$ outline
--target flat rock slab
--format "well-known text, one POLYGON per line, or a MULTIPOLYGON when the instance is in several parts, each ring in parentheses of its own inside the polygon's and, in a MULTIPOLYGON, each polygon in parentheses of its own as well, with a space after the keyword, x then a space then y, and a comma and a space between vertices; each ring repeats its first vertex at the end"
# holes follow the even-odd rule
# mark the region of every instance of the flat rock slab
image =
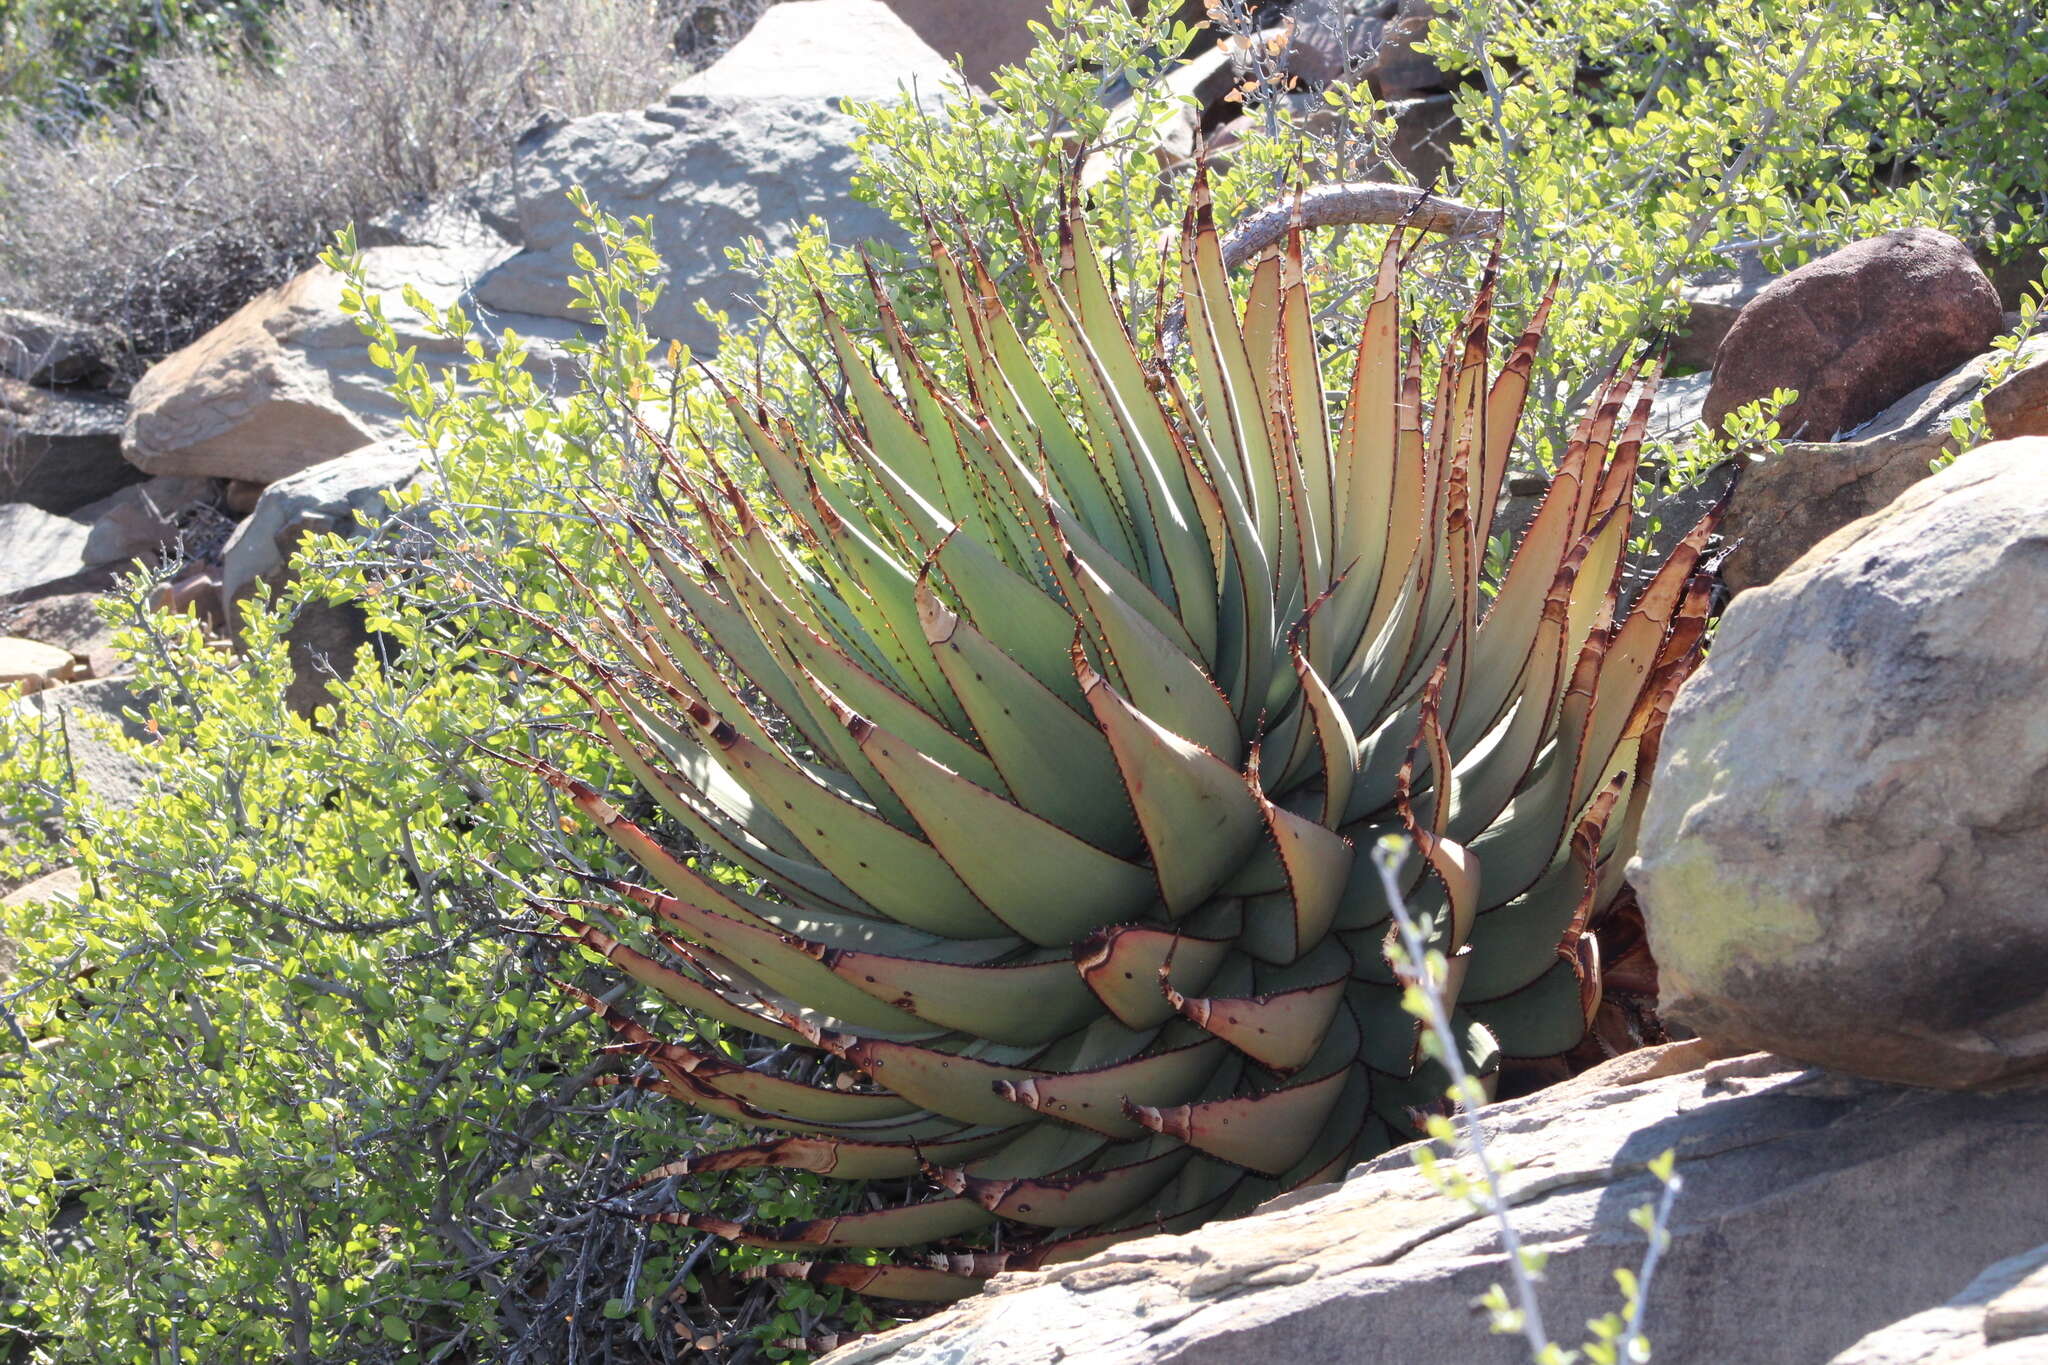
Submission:
POLYGON ((1914 1315, 1871 1334, 1832 1360, 1829 1365, 2037 1365, 2048 1358, 2048 1244, 1991 1265, 1947 1304, 1914 1315))
POLYGON ((28 639, 0 636, 0 694, 36 692, 50 686, 80 678, 87 672, 88 666, 68 650, 28 639))
MULTIPOLYGON (((1523 1237, 1552 1254, 1542 1301, 1555 1335, 1576 1346, 1584 1322, 1619 1306, 1612 1271, 1639 1264, 1644 1241, 1628 1215, 1659 1191, 1644 1163, 1673 1148, 1686 1185, 1674 1212, 1672 1245, 1651 1291, 1646 1329, 1660 1365, 1823 1361, 1875 1328, 1948 1300, 1992 1258, 2034 1247, 2048 1223, 2048 1181, 2015 1178, 2048 1162, 2048 1090, 1985 1096, 1914 1090, 1808 1070, 1764 1054, 1729 1059, 1661 1078, 1635 1054, 1565 1085, 1485 1110, 1491 1147, 1516 1167, 1507 1184, 1523 1237), (1654 1078, 1625 1086, 1606 1083, 1633 1068, 1654 1078)), ((1405 1147, 1361 1167, 1343 1184, 1288 1197, 1249 1217, 1185 1236, 1149 1238, 1043 1272, 999 1276, 985 1293, 932 1317, 832 1353, 828 1365, 1075 1365, 1227 1365, 1342 1361, 1349 1365, 1518 1365, 1528 1357, 1519 1341, 1495 1336, 1470 1303, 1506 1274, 1492 1226, 1428 1186, 1405 1147)))

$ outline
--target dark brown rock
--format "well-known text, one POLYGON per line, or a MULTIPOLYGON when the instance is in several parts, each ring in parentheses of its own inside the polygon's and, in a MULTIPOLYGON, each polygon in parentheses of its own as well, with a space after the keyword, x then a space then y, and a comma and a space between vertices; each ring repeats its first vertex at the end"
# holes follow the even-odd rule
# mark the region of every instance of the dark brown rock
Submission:
POLYGON ((1741 312, 1774 278, 1753 253, 1745 253, 1732 265, 1711 272, 1680 289, 1688 311, 1672 339, 1670 364, 1700 370, 1712 369, 1718 349, 1741 312))
POLYGON ((1992 437, 2000 440, 2029 435, 2048 435, 2048 347, 2037 346, 2021 353, 2019 368, 1983 395, 1984 414, 1992 437))
POLYGON ((889 7, 932 49, 949 60, 959 58, 970 81, 984 85, 998 67, 1020 62, 1030 53, 1034 40, 1028 24, 1046 21, 1047 0, 922 0, 888 0, 889 7))
MULTIPOLYGON (((1771 581, 1814 545, 1856 519, 1876 512, 1930 473, 1930 463, 1953 443, 1952 423, 1967 416, 1982 389, 1990 358, 1987 354, 1900 399, 1845 442, 1788 443, 1770 459, 1746 463, 1722 531, 1734 547, 1722 564, 1722 581, 1734 593, 1771 581)), ((2024 355, 2048 355, 2048 346, 2038 346, 2024 355)))
POLYGON ((1945 233, 1915 227, 1852 244, 1797 269, 1769 285, 1744 308, 1718 349, 1706 418, 1717 426, 1731 411, 1783 387, 1800 394, 1780 419, 1784 433, 1810 441, 1829 441, 1863 423, 1909 391, 1952 370, 1988 348, 2003 326, 1998 295, 1963 243, 1945 233))

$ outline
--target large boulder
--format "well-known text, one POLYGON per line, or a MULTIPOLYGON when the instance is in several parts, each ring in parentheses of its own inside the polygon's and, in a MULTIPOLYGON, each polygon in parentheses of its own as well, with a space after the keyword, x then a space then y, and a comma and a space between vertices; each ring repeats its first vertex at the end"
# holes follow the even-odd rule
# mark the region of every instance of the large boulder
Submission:
MULTIPOLYGON (((344 279, 323 264, 254 299, 219 327, 149 370, 135 388, 123 440, 126 458, 147 473, 216 477, 265 484, 398 433, 404 413, 388 391, 389 373, 370 362, 366 338, 341 308, 344 279)), ((457 344, 429 334, 418 314, 401 301, 402 288, 412 284, 437 307, 468 301, 468 286, 511 251, 495 237, 434 246, 385 246, 363 252, 367 281, 407 346, 417 346, 423 361, 455 363, 461 358, 457 344)), ((510 325, 534 342, 533 364, 544 367, 559 357, 553 346, 576 330, 555 319, 484 317, 491 327, 510 325)))
MULTIPOLYGON (((1575 1347, 1587 1320, 1620 1307, 1612 1272, 1639 1264, 1645 1241, 1629 1215, 1660 1192, 1645 1163, 1672 1149, 1685 1185, 1674 1206, 1671 1242, 1650 1288, 1645 1330, 1660 1365, 1823 1361, 1877 1327, 1949 1299, 1986 1261, 2036 1245, 2048 1223, 2048 1182, 2018 1178, 2048 1159, 2048 1090, 1993 1097, 1918 1091, 1807 1070, 1765 1054, 1725 1059, 1672 1075, 1639 1052, 1537 1095, 1485 1108, 1489 1150, 1513 1168, 1504 1185, 1521 1237, 1550 1256, 1541 1293, 1552 1334, 1575 1347)), ((1520 1338, 1496 1336, 1471 1305, 1489 1286, 1509 1279, 1492 1222, 1439 1193, 1414 1169, 1412 1146, 1364 1164, 1345 1183, 1290 1195, 1245 1218, 1182 1235, 1145 1238, 1043 1272, 998 1276, 986 1292, 940 1314, 836 1351, 827 1365, 1053 1365, 1214 1365, 1248 1361, 1508 1365, 1529 1360, 1520 1338)))
POLYGON ((1983 446, 1817 546, 1772 584, 1739 596, 1726 613, 1707 661, 1682 689, 1667 726, 1632 869, 1662 977, 1664 1014, 1726 1045, 1758 1047, 1872 1077, 1943 1087, 1997 1087, 2048 1075, 2048 802, 2048 633, 2037 605, 2048 598, 2048 437, 1983 446))
POLYGON ((2004 326, 1998 296, 1962 241, 1939 231, 1915 227, 1854 243, 1802 266, 1766 286, 1744 307, 1718 348, 1706 419, 1718 425, 1730 412, 1779 388, 1798 390, 1799 397, 1781 416, 1785 433, 1811 441, 1831 441, 1865 422, 1914 388, 1946 374, 1987 349, 2004 326))
POLYGON ((1874 1332, 1834 1358, 1828 1365, 2035 1365, 2048 1360, 2048 1244, 1992 1264, 1950 1301, 1874 1332))
MULTIPOLYGON (((1881 510, 1907 488, 1929 476, 1930 463, 1953 443, 1952 423, 1966 416, 1982 393, 1990 357, 1985 354, 1903 397, 1846 442, 1788 443, 1777 456, 1744 465, 1740 483, 1722 530, 1735 547, 1722 565, 1722 580, 1735 593, 1770 581, 1821 540, 1852 521, 1881 510)), ((2024 355, 2048 360, 2048 338, 2032 342, 2024 355)))
POLYGON ((932 49, 948 60, 958 59, 971 82, 985 83, 998 67, 1020 63, 1029 55, 1035 41, 1028 24, 1046 21, 1048 0, 980 0, 966 5, 957 0, 888 0, 889 7, 932 49))
POLYGON ((1681 287, 1680 296, 1687 308, 1681 325, 1672 338, 1670 364, 1708 371, 1713 367, 1720 346, 1741 312, 1773 279, 1756 254, 1745 252, 1729 265, 1710 272, 1681 287))
POLYGON ((336 531, 349 533, 359 526, 358 514, 379 520, 386 507, 383 491, 408 486, 420 473, 424 456, 416 444, 405 438, 395 438, 300 471, 266 487, 251 514, 237 528, 222 552, 221 592, 231 617, 236 603, 262 582, 275 589, 282 583, 291 553, 304 537, 336 531))
POLYGON ((885 100, 909 91, 931 98, 958 87, 951 67, 879 0, 788 0, 767 10, 749 34, 720 60, 677 86, 664 104, 643 112, 601 113, 562 124, 521 148, 518 190, 519 236, 525 247, 480 282, 476 297, 490 308, 574 319, 568 276, 578 273, 571 251, 587 235, 567 191, 580 186, 604 211, 653 219, 653 242, 668 267, 668 286, 646 319, 651 332, 707 354, 716 346, 716 329, 697 314, 697 301, 742 318, 755 281, 728 260, 728 249, 759 237, 772 252, 792 243, 797 228, 815 214, 838 242, 901 239, 885 212, 851 197, 856 122, 839 108, 843 99, 885 100))
POLYGON ((53 391, 0 376, 0 502, 26 502, 55 513, 68 513, 140 480, 144 475, 122 458, 122 432, 127 410, 120 397, 89 391, 53 391))

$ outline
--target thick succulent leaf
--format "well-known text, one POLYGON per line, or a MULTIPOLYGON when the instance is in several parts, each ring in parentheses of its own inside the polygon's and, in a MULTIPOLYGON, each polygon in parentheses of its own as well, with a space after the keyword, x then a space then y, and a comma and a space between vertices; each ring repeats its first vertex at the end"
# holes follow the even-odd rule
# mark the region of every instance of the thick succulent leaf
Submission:
POLYGON ((1035 1179, 998 1179, 960 1178, 961 1192, 989 1211, 1009 1221, 1050 1228, 1092 1225, 1120 1215, 1155 1195, 1185 1165, 1191 1154, 1186 1148, 1174 1147, 1128 1163, 1060 1176, 1035 1179))
POLYGON ((1181 929, 1170 930, 1140 924, 1120 926, 1101 931, 1074 946, 1074 958, 1081 977, 1111 1014, 1131 1028, 1155 1027, 1172 1016, 1175 1009, 1158 987, 1162 972, 1174 988, 1196 993, 1205 987, 1235 948, 1235 925, 1241 921, 1241 909, 1233 904, 1216 907, 1230 917, 1232 931, 1226 936, 1204 937, 1198 930, 1211 927, 1204 922, 1216 916, 1211 912, 1201 912, 1181 929))
POLYGON ((1210 1038, 1103 1067, 997 1082, 994 1089, 999 1097, 1042 1114, 1113 1137, 1127 1139, 1142 1136, 1144 1129, 1124 1113, 1125 1101, 1154 1105, 1173 1105, 1198 1097, 1217 1077, 1224 1058, 1223 1043, 1210 1038))
POLYGON ((1261 795, 1259 799, 1286 883, 1281 894, 1248 900, 1243 940, 1247 951, 1270 963, 1291 963, 1326 942, 1350 876, 1354 853, 1350 840, 1317 822, 1282 808, 1261 795))
POLYGON ((988 937, 1006 932, 1006 926, 977 899, 932 846, 857 805, 753 743, 720 718, 698 710, 689 717, 706 740, 727 756, 728 764, 782 820, 820 864, 865 901, 898 908, 896 917, 928 932, 960 938, 988 937))
POLYGON ((825 949, 817 958, 830 972, 876 999, 938 1027, 1015 1045, 1043 1044, 1081 1029, 1098 1016, 1098 1006, 1064 949, 1013 961, 972 964, 894 957, 851 950, 825 949))
POLYGON ((1555 1056, 1570 1050, 1584 1037, 1589 1011, 1582 990, 1585 973, 1576 958, 1560 958, 1533 983, 1519 991, 1487 1001, 1474 1001, 1468 1007, 1472 1017, 1498 1038, 1507 1056, 1528 1058, 1555 1056))
POLYGON ((1255 1171, 1276 1175, 1292 1166, 1309 1150, 1349 1079, 1347 1066, 1314 1079, 1251 1096, 1166 1107, 1132 1104, 1128 1112, 1146 1128, 1178 1139, 1200 1151, 1255 1171))
POLYGON ((995 1151, 1016 1140, 1021 1128, 993 1129, 963 1126, 955 1137, 919 1141, 882 1142, 798 1136, 706 1152, 658 1166, 641 1177, 637 1185, 650 1185, 664 1179, 735 1170, 773 1168, 805 1171, 838 1179, 861 1180, 903 1178, 918 1174, 929 1163, 962 1162, 995 1151))
POLYGON ((1169 913, 1179 917, 1198 906, 1227 878, 1258 838, 1264 824, 1262 811, 1244 775, 1193 742, 1164 728, 1117 693, 1081 659, 1075 659, 1076 675, 1114 754, 1149 849, 1159 890, 1169 913))
POLYGON ((1059 948, 1101 927, 1134 917, 1155 899, 1154 879, 1148 868, 1111 854, 950 771, 880 727, 855 716, 849 726, 858 736, 862 750, 919 822, 931 846, 996 919, 1030 941, 1059 948))
POLYGON ((919 600, 926 631, 940 666, 1010 794, 1021 807, 1121 858, 1139 852, 1140 836, 1112 754, 1100 731, 984 635, 926 590, 919 600))
POLYGON ((562 913, 557 916, 566 937, 618 966, 636 981, 655 990, 671 1002, 703 1016, 791 1045, 803 1041, 801 1035, 776 1021, 731 999, 723 992, 634 949, 598 927, 562 913))
POLYGON ((1335 939, 1324 939, 1314 953, 1284 968, 1258 970, 1256 995, 1186 997, 1164 980, 1161 985, 1170 1003, 1185 1018, 1272 1071, 1292 1074, 1318 1054, 1350 984, 1352 957, 1335 939))

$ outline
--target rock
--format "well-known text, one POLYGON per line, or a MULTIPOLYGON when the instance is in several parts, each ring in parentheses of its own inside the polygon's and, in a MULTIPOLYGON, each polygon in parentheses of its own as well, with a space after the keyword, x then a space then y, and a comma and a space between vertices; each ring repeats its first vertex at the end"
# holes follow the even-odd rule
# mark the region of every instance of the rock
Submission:
POLYGON ((78 384, 104 378, 107 370, 100 350, 104 340, 86 325, 53 315, 24 309, 0 308, 0 372, 30 384, 44 386, 78 384))
POLYGON ((123 679, 96 679, 40 691, 14 703, 13 719, 50 727, 54 738, 60 736, 70 759, 72 774, 88 793, 112 811, 128 810, 142 801, 150 774, 146 763, 116 746, 111 736, 118 734, 138 743, 150 742, 145 724, 127 718, 121 712, 131 709, 143 714, 147 708, 123 679))
MULTIPOLYGON (((1990 357, 1981 355, 1956 371, 1910 393, 1863 428, 1852 441, 1824 443, 1791 443, 1772 459, 1746 463, 1722 534, 1737 546, 1721 567, 1723 582, 1737 593, 1771 580, 1815 544, 1852 521, 1882 509, 1907 488, 1928 476, 1930 462, 1952 443, 1951 422, 1967 415, 1983 384, 1990 357)), ((2022 354, 2048 356, 2048 338, 2042 338, 2022 354)))
POLYGON ((1947 1088, 1992 1088, 2048 1075, 2048 923, 2039 892, 2048 870, 2048 733, 2038 701, 2048 689, 2048 635, 2034 606, 2048 594, 2048 437, 1986 445, 1820 543, 1772 584, 1738 596, 1725 615, 1706 663, 1684 686, 1669 721, 1630 876, 1642 903, 1663 986, 1662 1013, 1727 1046, 1762 1047, 1862 1075, 1947 1088))
POLYGON ((67 513, 140 480, 142 474, 121 457, 121 435, 127 407, 121 398, 103 393, 48 390, 0 377, 0 501, 28 502, 51 512, 67 513))
POLYGON ((1762 289, 1742 311, 1717 350, 1706 419, 1717 425, 1733 410, 1783 387, 1801 394, 1780 419, 1785 433, 1827 442, 1863 424, 1907 392, 1957 368, 1987 349, 2003 326, 1996 292, 1960 240, 1932 229, 1914 228, 1851 244, 1796 269, 1762 289))
POLYGON ((1452 163, 1453 149, 1461 129, 1455 114, 1453 95, 1443 94, 1393 101, 1387 104, 1386 111, 1393 125, 1389 151, 1395 163, 1407 171, 1416 184, 1425 187, 1436 186, 1452 163))
POLYGON ((970 82, 986 84, 997 68, 1022 62, 1032 49, 1035 40, 1027 25, 1047 20, 1047 0, 979 0, 973 4, 962 4, 957 0, 888 0, 889 6, 927 46, 948 60, 959 59, 970 82))
POLYGON ((215 631, 225 635, 229 628, 218 567, 204 563, 191 565, 175 579, 158 590, 151 604, 156 610, 193 615, 215 631))
POLYGON ((0 905, 11 908, 42 904, 61 899, 76 903, 83 886, 81 874, 76 867, 66 866, 44 874, 0 897, 0 905))
POLYGON ((19 501, 0 505, 0 591, 0 596, 24 594, 70 578, 85 570, 84 549, 91 532, 91 524, 58 515, 19 501))
POLYGON ((173 476, 161 476, 127 488, 78 512, 75 519, 84 520, 93 513, 82 556, 86 565, 126 564, 139 558, 153 564, 163 549, 176 543, 182 517, 216 496, 218 486, 214 480, 173 476))
POLYGON ((302 470, 267 486, 251 515, 237 527, 222 553, 221 594, 229 610, 260 581, 279 587, 291 554, 302 537, 334 531, 349 532, 358 527, 358 513, 380 520, 386 506, 382 491, 407 485, 420 473, 423 456, 417 447, 401 437, 302 470))
POLYGON ((266 485, 251 480, 229 479, 222 481, 222 494, 224 506, 230 514, 238 519, 247 517, 255 508, 266 485))
MULTIPOLYGON (((386 388, 390 376, 369 361, 366 338, 341 310, 342 277, 320 265, 253 300, 220 326, 149 370, 135 388, 123 440, 126 458, 147 473, 211 477, 267 483, 398 433, 403 413, 386 388)), ((402 288, 411 283, 438 307, 465 301, 468 286, 510 251, 503 243, 453 247, 387 246, 364 251, 365 274, 406 346, 416 345, 425 363, 460 355, 454 343, 427 334, 419 316, 402 302, 402 288)), ((576 330, 552 319, 485 317, 492 327, 511 325, 535 345, 530 365, 544 369, 558 357, 554 346, 576 330)))
POLYGON ((51 686, 82 679, 89 673, 89 664, 68 650, 18 637, 0 637, 0 695, 21 695, 39 691, 51 686))
MULTIPOLYGON (((1986 1261, 2036 1244, 2048 1222, 2048 1182, 2014 1178, 2048 1159, 2048 1091, 1992 1097, 1920 1091, 1803 1070, 1780 1059, 1752 1054, 1633 1084, 1613 1083, 1603 1066, 1559 1087, 1485 1109, 1489 1148, 1513 1167, 1505 1187, 1524 1241, 1550 1254, 1541 1299, 1552 1333, 1576 1345, 1586 1320, 1620 1307, 1612 1271, 1639 1265, 1645 1242, 1628 1215, 1659 1193, 1644 1164, 1669 1148, 1685 1181, 1671 1220, 1672 1241, 1649 1291, 1645 1330, 1660 1365, 1823 1361, 1874 1328, 1945 1300, 1986 1261)), ((1413 1167, 1413 1146, 1364 1164, 1345 1183, 1289 1195, 1246 1217, 1183 1236, 1153 1236, 1038 1273, 999 1276, 984 1293, 945 1312, 839 1350, 824 1365, 934 1365, 996 1360, 1008 1365, 1213 1365, 1249 1361, 1507 1365, 1529 1359, 1521 1340, 1493 1335, 1471 1302, 1508 1277, 1491 1223, 1433 1190, 1413 1167)))
POLYGON ((850 197, 857 124, 838 108, 841 98, 888 99, 908 89, 933 97, 957 86, 953 70, 879 0, 791 0, 768 9, 751 32, 717 62, 675 88, 664 105, 638 113, 602 113, 571 121, 523 147, 519 165, 519 238, 526 246, 480 282, 476 297, 492 308, 574 320, 566 278, 577 271, 571 252, 586 234, 566 192, 580 185, 603 210, 653 217, 653 242, 668 266, 668 286, 646 318, 650 330, 707 356, 717 345, 716 330, 695 311, 698 299, 739 319, 751 314, 742 299, 756 283, 728 260, 727 249, 757 236, 774 252, 791 243, 797 226, 816 214, 838 242, 902 239, 884 211, 850 197))
POLYGON ((1680 295, 1688 307, 1681 329, 1674 335, 1670 360, 1674 366, 1711 370, 1719 347, 1742 310, 1774 279, 1754 253, 1744 253, 1736 264, 1711 273, 1681 288, 1680 295))
POLYGON ((1711 371, 1660 380, 1655 391, 1646 435, 1649 440, 1678 442, 1689 438, 1703 418, 1707 396, 1712 384, 1711 371))
POLYGON ((96 591, 54 594, 17 607, 6 613, 5 626, 12 634, 86 658, 91 677, 106 678, 123 671, 123 665, 113 650, 113 629, 102 619, 97 605, 104 599, 96 591))
POLYGON ((328 688, 335 679, 345 680, 352 675, 358 650, 365 644, 390 640, 390 636, 372 636, 365 612, 352 602, 330 603, 315 599, 302 604, 285 632, 288 659, 294 675, 285 692, 286 703, 295 714, 312 718, 317 708, 335 704, 328 688))
POLYGON ((2035 338, 2022 350, 2020 367, 1983 395, 1984 413, 1992 438, 2002 440, 2022 436, 2048 435, 2048 338, 2035 338))
POLYGON ((2048 1331, 2048 1244, 1992 1264, 1949 1302, 1875 1331, 1832 1359, 1829 1365, 1993 1365, 2002 1361, 2015 1365, 2048 1359, 2048 1343, 2040 1340, 2048 1331), (1991 1347, 2032 1337, 2036 1343, 2027 1353, 1997 1352, 1991 1347))
POLYGON ((1397 102, 1418 95, 1448 91, 1454 82, 1436 66, 1434 60, 1418 51, 1416 46, 1424 39, 1437 11, 1431 0, 1399 0, 1395 4, 1383 6, 1385 22, 1365 71, 1383 100, 1397 102))
POLYGON ((417 199, 383 213, 359 229, 358 242, 362 247, 409 246, 458 251, 499 250, 512 243, 517 202, 512 193, 512 175, 509 167, 495 167, 470 184, 433 200, 417 199))

